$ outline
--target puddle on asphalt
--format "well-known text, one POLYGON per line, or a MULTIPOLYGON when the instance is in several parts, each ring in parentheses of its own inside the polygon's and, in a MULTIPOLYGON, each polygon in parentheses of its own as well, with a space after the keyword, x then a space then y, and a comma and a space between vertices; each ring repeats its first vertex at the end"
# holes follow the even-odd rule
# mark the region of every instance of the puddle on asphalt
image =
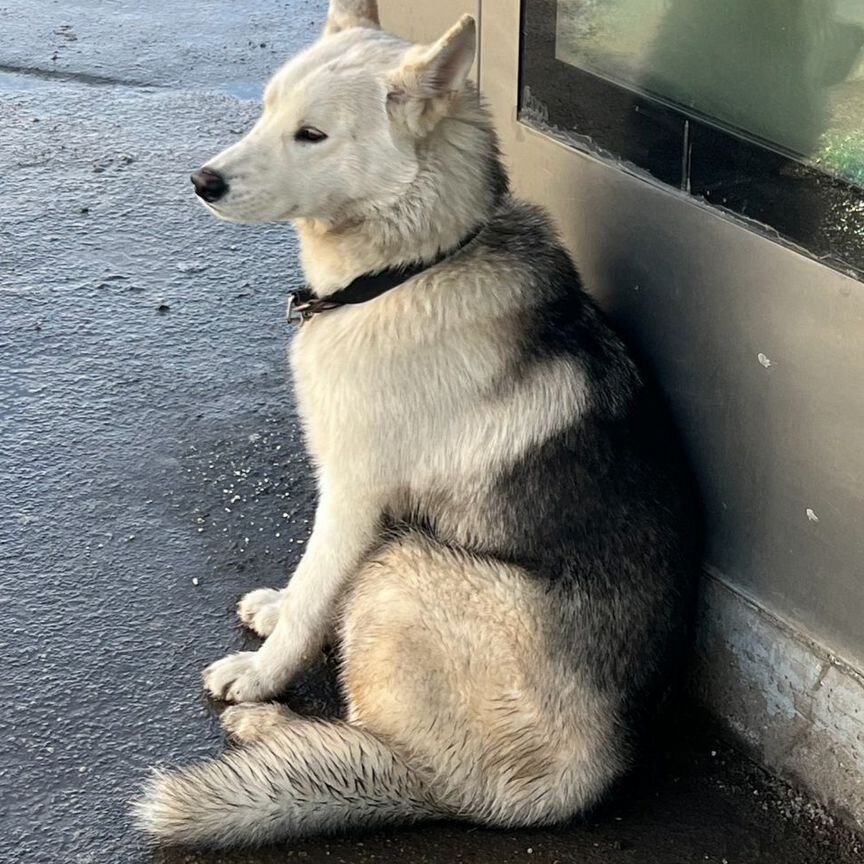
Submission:
POLYGON ((21 74, 15 74, 7 72, 0 72, 0 90, 11 91, 29 91, 34 89, 40 82, 36 78, 21 74))
POLYGON ((53 86, 58 83, 63 83, 84 86, 127 88, 146 93, 157 92, 162 85, 133 80, 127 80, 90 72, 54 69, 42 69, 33 67, 19 68, 0 65, 0 92, 28 92, 53 86))
MULTIPOLYGON (((52 84, 54 80, 78 82, 84 84, 118 84, 148 90, 152 87, 142 82, 123 82, 84 73, 55 72, 34 69, 20 72, 0 71, 0 92, 27 92, 52 84)), ((263 95, 263 82, 234 81, 218 85, 220 90, 239 100, 260 103, 263 95)))
POLYGON ((251 101, 260 102, 262 98, 263 88, 263 84, 259 82, 252 83, 248 82, 230 82, 221 85, 221 89, 225 92, 234 97, 244 101, 251 101))

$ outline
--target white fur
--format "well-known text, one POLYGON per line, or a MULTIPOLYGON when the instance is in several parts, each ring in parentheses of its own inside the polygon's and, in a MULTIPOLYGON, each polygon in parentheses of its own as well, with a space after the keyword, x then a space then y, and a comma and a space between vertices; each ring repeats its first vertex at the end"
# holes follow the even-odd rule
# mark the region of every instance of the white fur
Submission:
MULTIPOLYGON (((298 400, 312 458, 318 467, 320 500, 307 552, 284 592, 278 622, 256 608, 261 596, 241 602, 241 618, 269 637, 259 652, 243 652, 212 664, 205 673, 205 684, 212 694, 233 701, 263 700, 277 693, 320 646, 346 582, 375 541, 380 519, 398 497, 448 486, 448 476, 483 478, 491 467, 506 465, 568 424, 587 398, 577 369, 537 369, 502 396, 520 317, 525 311, 526 266, 497 255, 492 261, 469 247, 451 259, 370 303, 331 312, 305 325, 292 344, 292 361, 298 400)), ((208 164, 226 177, 230 192, 212 208, 223 218, 257 221, 296 217, 306 277, 321 296, 343 286, 360 273, 433 256, 462 239, 493 206, 488 180, 463 153, 487 144, 487 121, 464 82, 473 57, 474 24, 467 16, 432 46, 410 46, 375 30, 354 27, 326 37, 282 68, 266 88, 264 115, 249 135, 208 164), (295 143, 293 132, 306 122, 329 134, 326 142, 295 143)))
POLYGON ((336 310, 303 326, 292 344, 292 357, 299 407, 312 457, 319 468, 320 500, 308 549, 283 596, 280 620, 260 652, 236 655, 209 667, 206 686, 215 694, 236 702, 268 698, 283 688, 324 639, 336 600, 376 537, 379 519, 406 492, 419 495, 452 485, 451 478, 477 478, 478 484, 567 426, 582 408, 587 395, 579 372, 564 360, 551 360, 506 386, 511 341, 525 299, 516 270, 510 276, 477 260, 457 257, 364 306, 336 310))
MULTIPOLYGON (((596 800, 623 767, 614 699, 600 693, 584 670, 561 654, 553 598, 541 582, 514 565, 460 551, 477 524, 486 537, 494 535, 497 512, 476 502, 494 500, 493 484, 523 457, 577 421, 591 397, 584 372, 565 357, 522 363, 523 318, 544 295, 531 266, 499 244, 477 240, 411 280, 365 304, 331 310, 303 325, 292 342, 291 361, 300 413, 320 486, 315 526, 304 556, 285 590, 255 590, 242 599, 237 610, 244 623, 266 638, 261 650, 226 656, 205 671, 205 686, 216 697, 247 703, 270 699, 314 655, 334 622, 339 624, 348 723, 308 721, 273 706, 241 704, 223 714, 224 727, 245 746, 216 760, 154 777, 135 811, 144 831, 163 840, 204 845, 249 844, 343 828, 442 816, 471 818, 492 825, 538 824, 566 818, 596 800), (433 508, 444 500, 437 531, 450 547, 407 532, 388 542, 380 533, 383 514, 410 512, 412 500, 433 508)), ((250 134, 207 166, 223 174, 231 190, 210 209, 238 222, 294 218, 307 279, 321 297, 344 286, 359 274, 397 264, 437 258, 491 218, 501 192, 479 158, 496 148, 488 116, 464 80, 473 58, 474 22, 466 17, 432 46, 411 46, 378 32, 374 0, 333 0, 324 38, 277 73, 267 90, 265 114, 250 134), (293 141, 298 124, 311 123, 330 137, 317 145, 293 141)))

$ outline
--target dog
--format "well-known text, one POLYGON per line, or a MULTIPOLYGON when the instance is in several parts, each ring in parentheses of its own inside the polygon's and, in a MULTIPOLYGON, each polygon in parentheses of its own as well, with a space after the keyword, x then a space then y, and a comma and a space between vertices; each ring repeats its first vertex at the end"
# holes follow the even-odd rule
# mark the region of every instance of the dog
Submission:
POLYGON ((374 0, 332 0, 323 37, 277 72, 266 88, 262 116, 248 134, 193 175, 196 192, 215 217, 245 223, 292 221, 298 233, 309 294, 296 302, 302 322, 289 348, 297 401, 320 492, 313 532, 303 558, 285 590, 256 589, 238 603, 241 622, 266 639, 259 651, 229 655, 204 671, 207 692, 229 703, 221 723, 240 745, 217 759, 154 775, 134 807, 140 828, 160 843, 205 846, 253 845, 313 834, 438 818, 460 818, 491 827, 558 823, 593 806, 626 771, 645 718, 674 675, 686 643, 695 567, 686 476, 656 400, 624 345, 587 294, 546 213, 511 197, 490 115, 467 78, 475 55, 475 21, 465 15, 433 45, 414 45, 381 31, 374 0), (331 629, 338 634, 340 681, 348 711, 345 721, 304 718, 271 701, 320 650, 331 629))

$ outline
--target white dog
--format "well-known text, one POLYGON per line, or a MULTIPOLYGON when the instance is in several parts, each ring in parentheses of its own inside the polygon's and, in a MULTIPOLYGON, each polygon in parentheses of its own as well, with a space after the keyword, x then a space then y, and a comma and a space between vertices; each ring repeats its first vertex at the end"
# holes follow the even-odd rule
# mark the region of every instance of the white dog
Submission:
POLYGON ((565 819, 596 801, 625 768, 638 719, 670 677, 682 641, 695 562, 685 478, 634 364, 580 285, 579 277, 543 212, 510 198, 490 118, 466 79, 475 55, 475 24, 467 15, 432 46, 411 45, 380 31, 373 0, 333 0, 324 37, 278 72, 265 90, 263 115, 248 135, 193 175, 196 191, 218 217, 242 222, 293 221, 311 293, 299 303, 306 320, 293 340, 291 357, 299 408, 321 495, 307 552, 285 590, 254 590, 238 606, 242 622, 266 638, 261 650, 231 655, 206 669, 205 686, 219 700, 256 704, 277 695, 337 625, 348 722, 300 719, 277 705, 246 704, 225 710, 224 724, 245 745, 215 761, 156 776, 136 809, 145 831, 167 842, 227 845, 418 818, 459 817, 494 825, 536 824, 565 819))

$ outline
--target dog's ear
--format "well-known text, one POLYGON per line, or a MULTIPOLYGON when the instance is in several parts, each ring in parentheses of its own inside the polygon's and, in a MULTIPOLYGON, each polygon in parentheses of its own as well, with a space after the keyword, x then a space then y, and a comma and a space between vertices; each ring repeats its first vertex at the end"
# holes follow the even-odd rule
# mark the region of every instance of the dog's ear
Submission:
POLYGON ((465 14, 438 40, 430 46, 416 46, 407 53, 402 66, 390 75, 388 82, 388 109, 392 117, 402 119, 419 134, 427 133, 446 112, 451 98, 463 88, 474 60, 476 45, 476 25, 472 16, 465 14))
POLYGON ((330 0, 327 20, 324 32, 328 35, 353 27, 362 27, 376 29, 380 28, 377 0, 330 0))

